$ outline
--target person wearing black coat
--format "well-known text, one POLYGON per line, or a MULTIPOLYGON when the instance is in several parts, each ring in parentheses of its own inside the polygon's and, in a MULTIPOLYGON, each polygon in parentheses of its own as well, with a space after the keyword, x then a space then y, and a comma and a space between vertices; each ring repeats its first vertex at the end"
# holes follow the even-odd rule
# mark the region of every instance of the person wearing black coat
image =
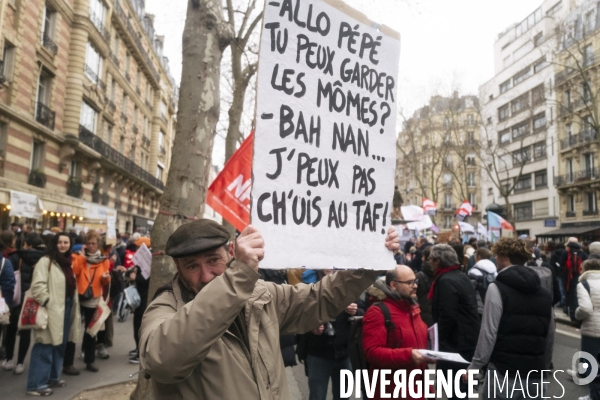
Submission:
MULTIPOLYGON (((434 272, 434 279, 431 285, 429 297, 432 302, 432 313, 434 321, 438 324, 439 350, 443 352, 458 353, 468 362, 472 359, 479 335, 480 322, 475 291, 469 278, 461 271, 458 257, 455 251, 449 244, 439 244, 432 247, 429 258, 434 272)), ((443 371, 453 371, 453 377, 458 370, 463 369, 465 365, 450 362, 438 361, 437 369, 443 371)), ((453 396, 448 396, 448 399, 453 399, 453 396)))
POLYGON ((422 270, 414 275, 419 280, 417 290, 417 297, 419 305, 421 311, 420 315, 422 320, 424 321, 429 328, 434 324, 432 313, 432 302, 428 297, 431 285, 434 279, 434 275, 432 267, 428 259, 429 258, 432 247, 426 247, 423 252, 423 259, 422 270))
POLYGON ((416 252, 413 258, 410 263, 409 267, 416 273, 422 270, 422 260, 423 250, 428 247, 432 246, 432 244, 428 242, 427 238, 420 238, 417 243, 418 247, 416 252))
POLYGON ((136 265, 127 271, 126 275, 131 283, 134 283, 140 297, 140 304, 134 311, 133 326, 134 334, 134 338, 136 345, 136 349, 129 352, 130 358, 129 362, 133 364, 139 364, 139 331, 141 327, 142 319, 147 306, 147 302, 149 290, 149 280, 144 277, 139 266, 136 265))
MULTIPOLYGON (((335 399, 339 399, 340 391, 340 370, 353 370, 349 355, 348 348, 351 326, 350 316, 363 316, 365 312, 364 302, 358 300, 351 304, 341 313, 337 317, 326 324, 318 327, 307 334, 307 364, 310 396, 310 400, 325 400, 327 393, 330 377, 332 382, 332 391, 335 399)), ((325 270, 327 275, 332 270, 325 270)))
MULTIPOLYGON (((6 333, 6 359, 8 364, 12 364, 14 353, 18 328, 18 321, 24 299, 25 292, 30 288, 32 280, 34 267, 44 254, 45 246, 40 236, 36 233, 29 233, 24 236, 22 248, 13 253, 9 259, 15 271, 20 271, 21 291, 21 300, 18 305, 13 307, 10 311, 10 318, 6 333)), ((17 359, 14 371, 18 375, 23 372, 23 364, 29 348, 31 340, 31 330, 23 330, 18 332, 20 339, 17 359)))

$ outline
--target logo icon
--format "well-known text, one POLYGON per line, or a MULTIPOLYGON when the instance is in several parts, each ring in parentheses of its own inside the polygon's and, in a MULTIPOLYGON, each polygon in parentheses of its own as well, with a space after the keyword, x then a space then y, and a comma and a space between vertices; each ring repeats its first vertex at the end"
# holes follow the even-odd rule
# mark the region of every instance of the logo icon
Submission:
POLYGON ((595 378, 598 374, 599 367, 597 362, 595 358, 589 353, 580 351, 575 353, 572 359, 572 369, 575 373, 573 377, 574 383, 578 385, 587 385, 591 383, 595 378), (589 370, 589 373, 586 378, 580 377, 589 370))

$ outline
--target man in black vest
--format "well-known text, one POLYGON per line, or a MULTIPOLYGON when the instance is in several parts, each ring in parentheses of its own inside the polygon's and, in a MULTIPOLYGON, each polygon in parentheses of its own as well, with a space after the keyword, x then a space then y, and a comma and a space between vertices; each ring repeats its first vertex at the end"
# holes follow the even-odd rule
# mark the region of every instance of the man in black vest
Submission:
MULTIPOLYGON (((541 370, 550 370, 553 341, 553 329, 552 294, 541 285, 541 280, 535 271, 524 266, 531 256, 525 240, 502 237, 492 249, 497 261, 498 277, 487 289, 480 333, 475 353, 469 369, 481 369, 488 364, 486 377, 492 384, 485 383, 482 399, 525 399, 541 397, 541 370), (508 381, 501 390, 500 386, 508 374, 508 381), (519 389, 520 381, 524 390, 519 389), (529 375, 529 371, 539 371, 529 375), (518 389, 512 391, 514 385, 518 389)), ((548 387, 543 388, 545 395, 548 387)))

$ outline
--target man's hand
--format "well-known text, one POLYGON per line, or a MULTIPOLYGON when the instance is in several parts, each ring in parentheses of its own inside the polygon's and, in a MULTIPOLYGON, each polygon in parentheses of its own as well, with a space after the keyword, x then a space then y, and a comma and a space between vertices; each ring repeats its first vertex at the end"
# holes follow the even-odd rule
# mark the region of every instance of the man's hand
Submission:
POLYGON ((258 272, 259 263, 264 257, 264 241, 260 232, 255 227, 248 225, 240 234, 236 241, 235 254, 236 259, 244 263, 257 272, 258 272))
POLYGON ((101 277, 101 278, 106 280, 107 279, 110 277, 110 273, 109 272, 105 272, 101 277))
POLYGON ((351 303, 345 310, 346 313, 352 316, 356 315, 358 308, 356 303, 351 303))
POLYGON ((422 355, 419 350, 413 348, 412 353, 412 357, 415 364, 418 365, 425 363, 431 364, 437 362, 434 360, 429 358, 422 355))
POLYGON ((320 325, 319 327, 313 330, 312 331, 313 334, 319 336, 323 334, 325 328, 324 325, 320 325))
POLYGON ((392 251, 396 251, 400 248, 400 243, 396 229, 392 226, 390 226, 387 233, 385 244, 386 248, 392 251))
POLYGON ((136 277, 136 273, 135 272, 131 272, 129 275, 129 280, 131 281, 135 281, 136 277))

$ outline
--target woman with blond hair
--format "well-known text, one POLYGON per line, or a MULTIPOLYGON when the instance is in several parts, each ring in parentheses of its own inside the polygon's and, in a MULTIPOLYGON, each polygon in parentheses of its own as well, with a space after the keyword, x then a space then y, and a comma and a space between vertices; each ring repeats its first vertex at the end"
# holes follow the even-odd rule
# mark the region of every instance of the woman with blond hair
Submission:
MULTIPOLYGON (((583 272, 579 278, 579 282, 577 286, 577 290, 578 306, 575 312, 575 317, 582 322, 581 329, 581 351, 589 353, 597 360, 600 354, 600 259, 587 259, 582 266, 583 272)), ((585 400, 596 399, 598 394, 600 394, 600 385, 594 381, 589 384, 590 390, 590 395, 582 397, 579 400, 585 400)), ((588 374, 587 370, 584 375, 588 374)))
MULTIPOLYGON (((101 234, 91 229, 85 236, 84 244, 85 244, 83 255, 73 255, 73 270, 77 279, 77 289, 79 296, 80 307, 85 320, 85 327, 89 326, 93 318, 97 306, 103 293, 103 287, 109 284, 110 280, 110 261, 100 252, 101 238, 101 234)), ((96 353, 96 343, 97 339, 102 343, 104 342, 103 337, 104 331, 100 331, 96 338, 85 332, 83 338, 82 349, 84 353, 84 360, 87 370, 93 372, 98 372, 98 367, 94 364, 96 353)), ((74 369, 73 365, 75 353, 75 348, 74 343, 69 343, 65 359, 64 368, 65 372, 74 369)))

